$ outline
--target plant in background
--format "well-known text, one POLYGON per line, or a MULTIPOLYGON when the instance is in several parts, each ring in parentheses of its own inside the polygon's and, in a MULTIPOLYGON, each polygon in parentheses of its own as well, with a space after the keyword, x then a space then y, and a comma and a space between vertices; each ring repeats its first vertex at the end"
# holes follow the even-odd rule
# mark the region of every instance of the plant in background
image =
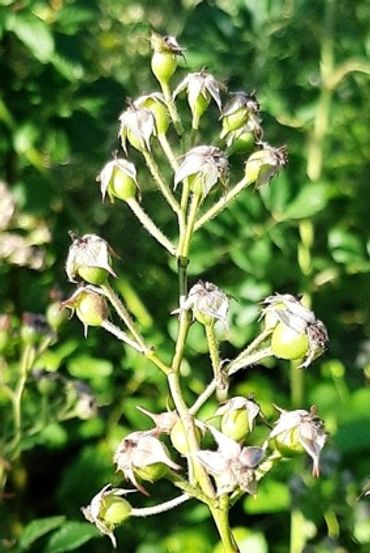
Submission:
POLYGON ((174 37, 162 37, 152 32, 152 70, 162 90, 130 101, 126 110, 121 114, 119 135, 125 155, 129 155, 131 145, 142 157, 153 180, 177 223, 178 235, 168 237, 141 205, 141 194, 145 203, 145 179, 127 158, 116 158, 103 168, 99 177, 103 199, 123 200, 137 217, 145 229, 177 262, 179 282, 178 306, 173 313, 179 319, 171 362, 166 362, 144 336, 130 312, 110 283, 115 274, 111 266, 111 250, 105 239, 89 234, 74 240, 69 252, 66 269, 69 280, 81 284, 64 304, 75 312, 84 325, 85 336, 89 325, 101 327, 140 355, 167 379, 170 396, 170 411, 155 414, 144 411, 156 425, 147 431, 138 430, 123 437, 112 459, 125 479, 144 495, 148 493, 143 483, 166 479, 181 492, 172 499, 147 507, 136 508, 122 496, 129 490, 105 486, 83 510, 84 516, 116 545, 114 530, 129 517, 144 517, 161 513, 191 500, 198 500, 209 507, 225 552, 235 552, 239 550, 229 522, 229 509, 246 494, 257 495, 260 482, 277 464, 294 454, 307 452, 313 462, 313 476, 319 476, 319 456, 328 435, 313 406, 310 412, 300 409, 288 412, 278 408, 280 416, 272 430, 263 415, 256 399, 229 395, 231 375, 274 356, 288 360, 301 360, 304 368, 325 351, 328 338, 324 324, 298 299, 288 294, 268 297, 262 309, 263 327, 260 334, 233 359, 221 359, 219 327, 227 327, 229 296, 214 283, 199 281, 189 289, 187 272, 191 257, 191 244, 195 233, 227 208, 241 194, 251 194, 267 185, 287 162, 286 147, 275 148, 263 141, 258 102, 255 95, 242 92, 230 93, 211 75, 204 70, 188 75, 172 93, 170 83, 184 50, 174 37), (186 384, 181 375, 189 331, 193 324, 203 326, 213 377, 191 405, 187 401, 186 384), (212 98, 221 112, 222 128, 214 144, 203 144, 199 129, 212 98), (230 167, 224 148, 230 150, 243 140, 255 147, 240 167, 230 167), (186 133, 175 100, 183 90, 187 91, 192 120, 190 133, 186 133), (212 416, 205 420, 200 413, 212 396, 217 398, 218 405, 212 416), (167 139, 171 121, 179 137, 167 139), (265 436, 259 443, 255 435, 256 427, 265 436), (240 180, 234 179, 234 174, 243 174, 240 180), (164 155, 159 161, 159 149, 164 155), (169 165, 163 172, 163 162, 169 165), (222 108, 222 94, 226 102, 222 108))

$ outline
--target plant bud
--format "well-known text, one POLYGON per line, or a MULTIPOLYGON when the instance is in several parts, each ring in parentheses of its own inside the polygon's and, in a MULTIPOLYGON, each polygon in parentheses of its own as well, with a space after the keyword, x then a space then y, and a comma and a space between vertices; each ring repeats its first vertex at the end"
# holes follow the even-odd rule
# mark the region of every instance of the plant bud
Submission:
MULTIPOLYGON (((171 430, 170 435, 170 439, 173 446, 180 454, 184 455, 188 455, 190 452, 189 447, 187 441, 187 434, 182 421, 178 420, 175 424, 171 430)), ((201 440, 202 436, 201 430, 195 425, 195 432, 198 442, 201 440)))
POLYGON ((97 178, 101 184, 102 199, 104 200, 107 193, 111 201, 113 201, 114 197, 126 201, 135 198, 138 188, 136 168, 132 163, 124 159, 119 159, 117 158, 112 161, 107 163, 97 178))
POLYGON ((103 284, 110 275, 117 276, 110 265, 111 259, 112 251, 107 242, 103 239, 96 235, 91 234, 87 234, 80 238, 73 237, 73 242, 69 249, 66 265, 66 271, 69 281, 73 282, 77 282, 76 278, 79 277, 91 284, 98 285, 103 284))
POLYGON ((222 127, 221 138, 225 138, 228 134, 240 129, 248 124, 250 118, 259 112, 259 105, 254 94, 247 94, 243 92, 237 92, 232 94, 232 98, 225 106, 221 116, 222 120, 222 127))
POLYGON ((229 301, 227 295, 213 284, 208 282, 200 281, 191 288, 187 297, 181 308, 186 310, 191 309, 194 317, 197 321, 204 325, 213 325, 217 320, 221 320, 225 325, 229 306, 229 301))
POLYGON ((137 476, 151 480, 164 476, 162 464, 174 470, 179 470, 181 467, 172 461, 168 454, 168 450, 160 440, 155 436, 156 429, 149 431, 140 431, 132 432, 123 439, 116 450, 114 457, 114 461, 117 465, 117 469, 122 471, 126 479, 130 480, 142 493, 148 495, 144 487, 137 481, 137 476), (152 465, 157 465, 151 470, 152 465))
POLYGON ((289 326, 283 323, 279 323, 274 329, 271 340, 271 347, 272 351, 276 357, 288 360, 294 360, 303 358, 307 355, 309 348, 309 342, 308 337, 304 332, 303 334, 298 332, 289 326))
POLYGON ((108 318, 108 308, 105 299, 99 294, 87 286, 78 288, 70 298, 62 303, 63 307, 71 308, 72 312, 76 312, 76 314, 83 324, 85 337, 87 333, 88 326, 101 326, 108 318))
POLYGON ((270 439, 280 453, 285 456, 289 457, 301 452, 306 451, 313 461, 313 476, 319 476, 319 461, 320 453, 326 442, 327 438, 327 434, 324 424, 317 415, 317 408, 311 407, 310 412, 303 410, 297 410, 289 412, 277 408, 280 413, 280 417, 270 435, 270 439))
POLYGON ((155 135, 166 135, 170 122, 170 118, 163 94, 159 93, 153 93, 151 94, 142 96, 137 99, 133 104, 138 107, 142 107, 148 109, 152 114, 154 118, 155 122, 155 135))
POLYGON ((327 331, 324 324, 316 317, 314 313, 303 305, 300 301, 290 294, 275 294, 274 296, 270 296, 263 302, 266 306, 263 311, 263 316, 265 320, 265 329, 272 329, 271 347, 273 352, 277 357, 289 360, 293 360, 303 358, 304 360, 300 367, 307 367, 310 363, 324 352, 328 339, 327 331))
POLYGON ((57 301, 52 303, 47 307, 46 312, 46 319, 48 323, 54 332, 57 332, 66 320, 68 318, 66 313, 62 305, 62 301, 57 301))
POLYGON ((197 73, 192 73, 186 76, 184 80, 178 85, 174 92, 174 98, 184 90, 187 90, 187 97, 189 106, 192 113, 192 125, 193 129, 197 130, 199 125, 199 120, 209 105, 212 98, 215 102, 219 110, 221 111, 221 103, 220 90, 225 87, 220 83, 210 74, 208 74, 204 69, 197 73))
POLYGON ((285 147, 273 148, 266 143, 262 143, 263 149, 255 152, 249 157, 245 165, 245 176, 248 182, 254 182, 257 188, 269 183, 272 178, 279 172, 281 168, 287 164, 287 152, 285 147))
POLYGON ((117 525, 122 524, 131 514, 132 509, 130 504, 120 496, 133 491, 119 488, 114 488, 108 483, 99 493, 95 495, 88 506, 81 508, 82 513, 89 522, 93 523, 102 534, 107 535, 110 539, 114 548, 117 547, 116 539, 113 532, 117 525))
POLYGON ((226 157, 219 148, 212 146, 198 146, 190 150, 183 156, 183 160, 175 174, 175 180, 174 184, 175 189, 180 182, 189 179, 191 189, 193 193, 199 193, 203 199, 207 196, 216 183, 220 181, 223 186, 227 186, 228 176, 228 165, 226 157))
POLYGON ((120 124, 119 136, 121 139, 123 149, 127 154, 126 140, 136 149, 141 152, 147 152, 151 150, 151 137, 156 133, 155 119, 152 112, 148 109, 143 107, 138 107, 133 104, 130 104, 126 111, 119 116, 120 124))
POLYGON ((47 323, 46 319, 43 315, 31 313, 24 313, 22 316, 22 325, 20 330, 20 334, 22 342, 26 345, 30 345, 32 346, 37 345, 42 337, 50 333, 50 328, 47 323))
POLYGON ((122 524, 130 515, 132 508, 128 501, 118 496, 110 495, 105 498, 102 506, 102 510, 101 517, 106 524, 110 526, 122 524))
POLYGON ((178 43, 175 37, 171 36, 165 36, 163 37, 156 33, 152 32, 150 41, 153 52, 151 63, 151 68, 154 75, 160 84, 168 85, 170 80, 177 68, 177 58, 179 55, 183 55, 183 50, 178 43))
POLYGON ((57 383, 59 376, 57 373, 51 372, 44 370, 33 370, 32 375, 36 382, 37 389, 41 395, 46 396, 51 396, 56 392, 57 388, 57 383))
POLYGON ((221 430, 223 434, 238 442, 243 440, 253 431, 255 424, 255 420, 260 411, 259 405, 252 400, 241 397, 234 397, 229 400, 223 405, 217 409, 215 415, 222 415, 221 422, 221 430))

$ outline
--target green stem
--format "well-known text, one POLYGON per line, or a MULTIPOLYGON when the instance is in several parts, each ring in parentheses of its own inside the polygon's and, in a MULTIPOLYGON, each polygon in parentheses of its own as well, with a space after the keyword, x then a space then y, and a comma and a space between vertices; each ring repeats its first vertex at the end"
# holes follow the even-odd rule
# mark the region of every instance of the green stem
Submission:
POLYGON ((171 255, 175 255, 176 250, 174 246, 171 242, 162 232, 155 224, 152 220, 143 209, 134 197, 126 201, 127 203, 135 215, 142 224, 149 234, 155 238, 171 255))
POLYGON ((131 516, 138 517, 145 517, 159 514, 168 511, 189 500, 191 498, 186 494, 177 497, 171 500, 150 507, 144 508, 132 508, 130 514, 131 516))
POLYGON ((25 345, 20 362, 20 374, 14 394, 13 407, 14 429, 14 437, 11 446, 13 460, 17 458, 19 454, 19 450, 22 437, 22 400, 26 384, 29 371, 33 365, 35 358, 35 354, 36 354, 34 346, 30 345, 25 345))
POLYGON ((226 368, 229 375, 233 374, 239 370, 245 368, 249 366, 257 363, 273 355, 270 346, 261 350, 257 350, 257 351, 246 356, 239 360, 238 358, 230 363, 226 368))
POLYGON ((208 347, 211 360, 216 388, 217 398, 220 402, 225 401, 227 396, 228 384, 228 380, 226 374, 222 370, 222 365, 221 360, 219 354, 219 346, 215 331, 215 327, 214 323, 209 325, 205 325, 206 334, 208 347))
POLYGON ((194 231, 194 227, 196 218, 201 201, 201 193, 193 193, 189 209, 188 217, 186 225, 186 229, 183 238, 181 236, 179 243, 177 253, 178 257, 188 257, 191 239, 194 231))
POLYGON ((101 325, 106 331, 113 335, 119 340, 125 343, 140 353, 146 353, 146 350, 143 350, 142 346, 135 341, 130 338, 126 333, 109 321, 105 319, 101 325))
POLYGON ((100 289, 107 298, 114 308, 118 315, 131 333, 137 343, 141 348, 142 352, 147 352, 150 348, 147 347, 143 338, 132 319, 128 311, 120 299, 112 288, 108 282, 101 285, 100 289))
POLYGON ((184 130, 174 101, 172 97, 171 91, 168 83, 164 82, 160 82, 161 87, 165 100, 170 116, 176 131, 180 137, 184 132, 184 130))
POLYGON ((182 181, 182 185, 181 206, 181 210, 182 210, 184 214, 186 214, 188 203, 190 192, 190 185, 189 180, 190 179, 186 178, 182 181))
POLYGON ((167 158, 174 172, 176 172, 179 166, 179 165, 170 145, 165 134, 159 134, 158 136, 158 140, 161 146, 163 151, 167 158))
POLYGON ((244 178, 238 183, 221 198, 197 220, 194 226, 194 230, 196 231, 200 228, 206 223, 210 220, 218 215, 222 211, 230 205, 231 203, 241 191, 252 183, 251 181, 248 181, 246 177, 242 177, 244 178))
POLYGON ((245 357, 248 357, 250 353, 256 350, 272 333, 272 329, 267 329, 263 331, 239 354, 232 363, 237 362, 241 360, 245 357))
POLYGON ((304 549, 306 542, 305 533, 303 532, 303 528, 305 520, 301 510, 296 508, 291 510, 290 544, 290 553, 301 553, 304 549))
POLYGON ((223 545, 224 553, 239 553, 239 549, 232 534, 231 529, 229 523, 228 515, 229 509, 229 500, 228 495, 224 494, 219 499, 219 508, 211 508, 211 512, 215 522, 223 545))
MULTIPOLYGON (((265 349, 250 353, 248 357, 243 357, 243 360, 236 363, 236 360, 233 361, 226 367, 225 372, 229 375, 233 374, 239 370, 245 368, 258 362, 272 355, 270 347, 265 349)), ((216 389, 216 381, 214 378, 201 394, 192 406, 189 411, 192 415, 196 415, 196 414, 211 396, 216 389)))
POLYGON ((142 153, 148 168, 151 174, 159 189, 165 198, 172 209, 178 215, 180 211, 180 206, 177 201, 161 174, 158 166, 154 158, 150 152, 142 149, 142 153))

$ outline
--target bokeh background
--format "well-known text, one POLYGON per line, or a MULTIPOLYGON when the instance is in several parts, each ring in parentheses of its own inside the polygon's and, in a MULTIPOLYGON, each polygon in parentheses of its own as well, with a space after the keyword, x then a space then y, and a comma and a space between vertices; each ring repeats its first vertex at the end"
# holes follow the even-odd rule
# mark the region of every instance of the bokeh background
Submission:
MULTIPOLYGON (((275 417, 272 402, 286 409, 316 405, 331 434, 323 455, 321 479, 313 481, 308 463, 288 462, 266 478, 256 499, 247 498, 232 510, 232 526, 236 527, 243 553, 284 553, 289 551, 291 524, 298 524, 305 552, 370 552, 370 498, 358 498, 370 471, 370 277, 369 157, 370 147, 369 27, 370 5, 366 0, 217 0, 211 1, 49 0, 0 1, 0 178, 0 311, 12 315, 15 327, 23 312, 44 313, 50 301, 50 290, 58 286, 65 297, 74 290, 66 280, 64 265, 70 242, 68 232, 100 234, 120 256, 114 263, 119 276, 115 284, 137 319, 147 339, 168 359, 171 353, 176 322, 168 313, 176 307, 177 281, 175 267, 122 203, 102 205, 96 176, 118 146, 118 116, 125 108, 126 99, 158 88, 149 68, 149 30, 174 35, 187 50, 186 59, 172 81, 175 85, 188 72, 206 67, 232 90, 255 91, 261 104, 265 139, 274 146, 287 145, 290 163, 262 193, 249 191, 196 235, 191 252, 190 278, 210 280, 233 296, 230 326, 221 356, 231 357, 258 332, 259 301, 273 292, 303 294, 330 333, 330 350, 304 373, 277 361, 236 376, 232 390, 235 395, 253 393, 268 417, 275 417)), ((18 551, 15 541, 33 519, 64 516, 47 535, 32 543, 24 539, 22 551, 54 553, 70 550, 99 553, 112 550, 106 538, 86 542, 80 510, 105 482, 120 482, 111 464, 111 452, 122 435, 134 429, 148 428, 149 422, 136 408, 137 404, 158 412, 167 408, 168 395, 164 379, 152 366, 94 328, 85 341, 80 323, 73 319, 66 324, 38 368, 86 382, 97 399, 98 413, 88 420, 48 421, 13 466, 0 505, 0 550, 18 551), (58 533, 61 527, 70 528, 69 550, 58 533)), ((221 552, 206 508, 191 502, 175 511, 150 519, 129 521, 117 534, 121 551, 140 553, 221 552)), ((183 372, 192 398, 199 394, 210 375, 202 329, 193 328, 183 372)), ((175 232, 171 215, 148 178, 143 183, 143 205, 168 234, 175 232)), ((219 132, 218 112, 211 106, 200 128, 207 142, 219 132)), ((41 399, 31 376, 24 404, 30 418, 36 418, 41 399)), ((172 496, 167 483, 151 488, 151 503, 172 496)), ((9 406, 5 395, 0 393, 0 430, 5 429, 9 406)), ((235 155, 230 158, 237 180, 245 158, 235 155)), ((179 101, 180 107, 188 118, 186 100, 179 101)), ((7 441, 5 430, 0 445, 7 441)), ((177 143, 171 130, 169 139, 177 143)))

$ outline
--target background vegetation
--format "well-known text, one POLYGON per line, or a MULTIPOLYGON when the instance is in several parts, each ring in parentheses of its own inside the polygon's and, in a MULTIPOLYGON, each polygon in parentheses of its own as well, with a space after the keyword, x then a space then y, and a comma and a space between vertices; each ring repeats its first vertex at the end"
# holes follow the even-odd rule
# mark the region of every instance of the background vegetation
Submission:
MULTIPOLYGON (((234 297, 229 336, 221 355, 228 357, 254 336, 258 328, 258 302, 275 291, 306 295, 318 317, 325 321, 331 338, 329 351, 304 373, 290 370, 287 363, 272 362, 268 368, 257 367, 235 380, 236 394, 254 393, 267 416, 273 413, 272 402, 284 408, 317 406, 332 435, 323 457, 321 480, 313 481, 308 467, 289 462, 266 479, 256 500, 249 498, 231 514, 245 552, 287 552, 291 525, 299 523, 307 552, 370 552, 370 499, 358 499, 363 483, 370 473, 370 363, 369 156, 369 63, 364 60, 370 49, 368 1, 340 0, 131 1, 127 0, 0 0, 0 72, 2 76, 0 102, 0 175, 5 184, 0 195, 0 312, 11 314, 14 328, 23 312, 44 313, 55 285, 68 295, 64 264, 69 244, 68 229, 80 234, 92 232, 103 236, 121 256, 116 262, 118 288, 138 320, 149 342, 155 344, 166 358, 170 353, 173 322, 167 314, 176 306, 176 270, 123 204, 102 205, 95 177, 117 148, 117 121, 127 99, 158 87, 149 70, 149 30, 174 35, 188 50, 184 67, 174 78, 203 66, 226 82, 231 90, 255 91, 261 104, 266 139, 273 145, 288 145, 290 164, 263 194, 247 194, 203 230, 193 244, 190 275, 214 282, 234 297)), ((81 523, 80 505, 86 505, 102 484, 112 481, 111 450, 125 433, 149 423, 134 407, 139 404, 157 412, 166 408, 167 391, 161 374, 94 328, 85 341, 78 320, 65 324, 56 344, 42 358, 39 368, 86 382, 97 399, 98 414, 88 420, 46 421, 43 430, 25 444, 22 456, 13 466, 0 505, 0 550, 17 551, 14 541, 31 520, 59 515, 81 523)), ((116 534, 125 551, 138 553, 219 552, 207 511, 191 502, 175 511, 149 520, 129 522, 116 534)), ((208 363, 202 341, 194 328, 188 358, 197 367, 185 375, 195 395, 207 379, 208 363)), ((171 233, 168 211, 149 181, 144 192, 147 209, 171 233)), ((58 547, 58 529, 62 519, 54 519, 55 532, 22 549, 50 553, 68 550, 58 547)), ((41 396, 31 378, 25 401, 31 419, 41 404, 41 396)), ((70 550, 104 552, 111 546, 100 538, 84 545, 72 540, 70 550)), ((210 108, 204 135, 208 140, 217 127, 217 113, 210 108)), ((6 428, 8 399, 0 393, 0 426, 6 428)), ((15 332, 9 364, 18 363, 15 332)), ((73 527, 83 537, 82 527, 73 527)))

